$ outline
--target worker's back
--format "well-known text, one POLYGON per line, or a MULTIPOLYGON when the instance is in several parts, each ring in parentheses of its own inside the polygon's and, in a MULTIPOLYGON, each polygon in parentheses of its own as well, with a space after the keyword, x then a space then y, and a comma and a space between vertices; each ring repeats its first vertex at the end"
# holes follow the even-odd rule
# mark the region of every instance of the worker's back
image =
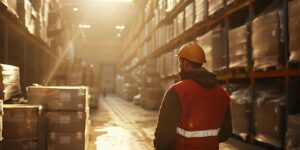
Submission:
POLYGON ((181 116, 180 120, 178 124, 177 133, 181 136, 178 136, 177 141, 176 149, 187 149, 191 150, 195 149, 200 150, 217 150, 219 141, 218 138, 218 132, 224 119, 225 114, 229 106, 230 100, 228 94, 218 85, 211 88, 205 88, 200 85, 196 82, 192 80, 183 80, 173 86, 179 97, 181 102, 181 116))

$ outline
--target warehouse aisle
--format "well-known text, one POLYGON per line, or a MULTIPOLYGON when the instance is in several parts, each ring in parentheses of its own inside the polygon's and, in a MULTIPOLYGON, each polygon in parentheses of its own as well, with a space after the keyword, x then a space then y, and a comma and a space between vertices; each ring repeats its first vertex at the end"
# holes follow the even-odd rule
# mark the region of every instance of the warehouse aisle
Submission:
MULTIPOLYGON (((109 95, 105 100, 101 99, 98 110, 91 110, 91 123, 89 145, 89 150, 152 150, 152 141, 158 115, 158 111, 149 111, 137 106, 130 102, 124 100, 114 95, 109 95)), ((262 149, 245 143, 235 139, 231 138, 227 142, 220 145, 220 150, 262 150, 262 149)))

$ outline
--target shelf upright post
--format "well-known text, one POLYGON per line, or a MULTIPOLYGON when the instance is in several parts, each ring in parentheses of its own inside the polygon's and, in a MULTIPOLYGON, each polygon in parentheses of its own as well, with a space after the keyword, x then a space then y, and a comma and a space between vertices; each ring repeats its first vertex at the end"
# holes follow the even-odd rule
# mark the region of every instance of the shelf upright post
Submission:
MULTIPOLYGON (((229 55, 230 57, 229 52, 229 20, 227 12, 227 4, 225 0, 223 2, 225 9, 224 8, 225 12, 224 20, 225 30, 225 40, 224 38, 225 45, 226 59, 225 74, 229 72, 229 60, 230 62, 229 55)), ((230 82, 228 77, 227 76, 225 82, 227 91, 231 90, 229 88, 229 86, 230 82)))
MULTIPOLYGON (((284 45, 285 69, 288 69, 288 65, 289 55, 288 57, 289 51, 289 21, 288 6, 289 0, 283 0, 283 22, 284 20, 283 27, 283 31, 284 45)), ((281 139, 282 137, 281 145, 282 143, 282 149, 284 149, 285 141, 285 136, 287 129, 287 118, 288 114, 289 88, 289 77, 285 72, 284 78, 285 94, 286 100, 281 102, 281 106, 283 111, 282 120, 281 139)))
MULTIPOLYGON (((248 31, 248 38, 249 42, 247 44, 248 55, 247 53, 248 60, 248 64, 249 72, 252 72, 253 68, 252 51, 252 39, 251 41, 252 35, 252 22, 254 18, 254 9, 253 2, 252 0, 248 0, 249 4, 248 8, 249 10, 249 14, 248 31)), ((249 131, 250 135, 249 138, 249 142, 254 143, 254 122, 253 117, 255 101, 255 79, 251 75, 249 76, 250 80, 250 92, 251 104, 249 110, 249 131)))

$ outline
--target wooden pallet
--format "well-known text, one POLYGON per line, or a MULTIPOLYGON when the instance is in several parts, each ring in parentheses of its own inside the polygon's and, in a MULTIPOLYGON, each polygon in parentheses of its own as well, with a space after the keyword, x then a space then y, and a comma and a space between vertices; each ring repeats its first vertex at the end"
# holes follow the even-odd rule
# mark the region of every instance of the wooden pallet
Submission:
POLYGON ((289 62, 288 64, 288 68, 291 69, 300 69, 300 61, 296 62, 289 62))
POLYGON ((281 65, 271 65, 273 66, 269 66, 262 68, 253 68, 254 71, 274 71, 278 70, 283 69, 283 66, 281 65))

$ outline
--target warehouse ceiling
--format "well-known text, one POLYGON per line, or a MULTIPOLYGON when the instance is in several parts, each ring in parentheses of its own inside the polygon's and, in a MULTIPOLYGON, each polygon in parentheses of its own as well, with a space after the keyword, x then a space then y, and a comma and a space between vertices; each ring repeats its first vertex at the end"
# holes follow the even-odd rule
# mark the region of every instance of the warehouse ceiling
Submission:
MULTIPOLYGON (((142 4, 139 2, 134 1, 130 2, 125 2, 131 0, 121 0, 123 2, 119 2, 120 0, 62 0, 62 5, 66 19, 66 24, 71 27, 79 35, 77 44, 78 44, 79 51, 83 51, 93 53, 97 52, 98 54, 104 53, 108 55, 109 51, 114 51, 115 60, 120 49, 120 46, 124 33, 131 21, 138 13, 140 9, 142 4)), ((86 58, 89 59, 98 59, 96 58, 86 58)), ((109 59, 108 57, 103 59, 109 59)), ((111 62, 114 60, 110 60, 110 64, 111 62)), ((143 0, 139 0, 142 2, 143 0)))

